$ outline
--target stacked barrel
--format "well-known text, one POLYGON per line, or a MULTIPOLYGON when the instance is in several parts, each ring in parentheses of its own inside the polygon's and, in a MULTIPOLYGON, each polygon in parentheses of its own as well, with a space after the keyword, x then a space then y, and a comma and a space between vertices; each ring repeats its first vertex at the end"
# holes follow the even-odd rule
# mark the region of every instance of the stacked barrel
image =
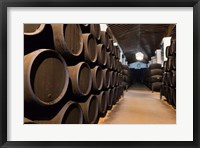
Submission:
POLYGON ((26 24, 24 27, 24 123, 71 124, 86 123, 84 124, 98 123, 99 117, 105 116, 108 109, 111 109, 113 105, 118 101, 123 92, 122 81, 122 69, 121 64, 119 61, 119 50, 113 45, 113 41, 109 37, 106 31, 100 31, 100 24, 26 24))
POLYGON ((122 74, 123 80, 122 84, 124 89, 127 89, 131 84, 131 78, 130 80, 131 76, 131 73, 129 67, 126 65, 122 65, 122 74))
POLYGON ((160 91, 161 85, 162 84, 163 70, 161 66, 161 64, 155 63, 153 64, 151 64, 147 70, 146 73, 146 85, 153 91, 151 92, 156 91, 160 91))
POLYGON ((176 40, 174 39, 171 40, 171 45, 166 48, 166 53, 167 61, 164 61, 163 68, 164 66, 164 72, 163 79, 162 83, 161 96, 165 96, 165 97, 170 104, 174 106, 176 106, 176 40))

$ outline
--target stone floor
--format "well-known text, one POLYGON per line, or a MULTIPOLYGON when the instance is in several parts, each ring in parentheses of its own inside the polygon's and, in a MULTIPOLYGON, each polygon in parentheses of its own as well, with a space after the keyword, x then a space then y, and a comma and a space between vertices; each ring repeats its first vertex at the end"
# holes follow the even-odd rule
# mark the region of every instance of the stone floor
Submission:
POLYGON ((100 118, 99 123, 100 124, 175 124, 176 122, 176 110, 165 101, 164 100, 164 99, 160 100, 160 96, 159 92, 154 92, 152 93, 146 86, 137 84, 139 85, 137 85, 131 86, 128 90, 124 92, 124 95, 119 101, 111 110, 107 112, 106 116, 104 118, 100 118))

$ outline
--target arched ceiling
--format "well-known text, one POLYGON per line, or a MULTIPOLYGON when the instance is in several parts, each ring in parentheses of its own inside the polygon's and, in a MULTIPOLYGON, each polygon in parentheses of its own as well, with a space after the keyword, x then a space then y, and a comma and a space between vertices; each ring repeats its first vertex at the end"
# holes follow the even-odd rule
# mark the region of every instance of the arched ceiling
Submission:
POLYGON ((151 58, 151 57, 155 55, 155 51, 156 49, 160 49, 160 44, 162 40, 163 36, 164 37, 170 36, 172 31, 175 26, 175 24, 107 24, 108 26, 107 31, 111 34, 113 34, 119 45, 121 47, 128 62, 128 63, 132 63, 136 61, 137 61, 135 57, 135 53, 139 51, 143 53, 144 54, 144 58, 143 62, 147 63, 151 58))

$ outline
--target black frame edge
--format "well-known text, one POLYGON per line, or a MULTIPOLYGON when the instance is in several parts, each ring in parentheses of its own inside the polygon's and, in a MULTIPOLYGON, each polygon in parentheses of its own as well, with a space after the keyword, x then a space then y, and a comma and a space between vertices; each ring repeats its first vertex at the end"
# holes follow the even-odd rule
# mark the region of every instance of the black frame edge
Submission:
POLYGON ((193 98, 197 98, 195 99, 193 99, 193 108, 194 106, 193 115, 193 128, 195 128, 193 135, 194 139, 195 146, 200 147, 200 138, 199 136, 200 132, 199 123, 200 125, 200 120, 199 116, 200 114, 199 103, 200 101, 198 100, 200 95, 199 94, 199 87, 200 81, 198 76, 200 75, 200 67, 199 69, 200 63, 200 51, 199 53, 200 45, 200 9, 200 2, 199 2, 195 4, 193 8, 194 8, 193 15, 193 47, 194 51, 193 56, 194 54, 193 61, 194 65, 193 66, 193 81, 194 85, 193 90, 193 98))
MULTIPOLYGON (((3 147, 34 147, 43 147, 47 146, 56 147, 95 147, 99 146, 108 147, 112 147, 116 146, 120 147, 124 147, 124 142, 114 142, 21 142, 8 142, 7 139, 7 7, 11 6, 14 7, 22 7, 26 6, 31 7, 38 7, 45 6, 50 7, 59 6, 57 7, 63 6, 64 2, 66 5, 66 1, 61 0, 59 5, 59 1, 55 3, 50 3, 37 0, 32 0, 29 2, 21 0, 17 2, 14 0, 9 0, 2 2, 2 0, 0 4, 0 8, 1 14, 0 19, 2 23, 0 25, 0 82, 1 80, 0 87, 0 122, 0 146, 3 147)), ((199 60, 200 54, 199 50, 200 34, 200 4, 199 0, 191 0, 189 3, 187 0, 183 0, 182 4, 176 0, 174 0, 174 3, 167 2, 161 3, 158 2, 152 3, 150 1, 146 3, 147 0, 141 0, 141 2, 137 2, 138 4, 131 2, 126 4, 130 7, 137 6, 145 6, 166 7, 170 6, 177 7, 189 7, 193 6, 194 10, 193 19, 193 24, 194 28, 193 29, 194 37, 193 46, 194 44, 193 50, 194 49, 193 53, 194 57, 193 62, 194 63, 193 68, 193 83, 194 88, 193 92, 193 96, 198 98, 193 102, 194 108, 193 114, 194 120, 194 128, 197 130, 194 130, 194 142, 182 142, 182 144, 179 142, 157 142, 157 145, 153 142, 125 142, 131 147, 159 147, 163 146, 172 148, 173 147, 179 147, 181 146, 185 148, 194 147, 200 147, 200 139, 199 135, 200 131, 199 126, 200 121, 199 116, 200 109, 198 108, 199 104, 198 97, 199 97, 199 88, 200 80, 197 78, 200 73, 200 68, 198 67, 200 64, 200 58, 199 60)), ((99 5, 89 1, 89 4, 78 4, 82 7, 86 7, 82 5, 85 5, 93 7, 98 7, 107 6, 109 7, 113 5, 113 3, 109 3, 99 5)), ((77 6, 77 1, 70 3, 70 7, 77 6)), ((125 4, 122 4, 121 7, 125 6, 125 4)))

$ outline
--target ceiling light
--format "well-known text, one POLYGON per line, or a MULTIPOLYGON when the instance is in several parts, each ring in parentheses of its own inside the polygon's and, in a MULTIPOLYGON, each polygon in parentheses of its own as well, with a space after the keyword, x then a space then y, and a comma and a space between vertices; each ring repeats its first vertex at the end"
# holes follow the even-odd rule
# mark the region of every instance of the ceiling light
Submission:
POLYGON ((143 61, 144 56, 145 55, 141 52, 137 52, 135 55, 137 60, 141 61, 142 59, 143 61))
POLYGON ((118 46, 118 43, 116 42, 113 43, 114 46, 118 46))

